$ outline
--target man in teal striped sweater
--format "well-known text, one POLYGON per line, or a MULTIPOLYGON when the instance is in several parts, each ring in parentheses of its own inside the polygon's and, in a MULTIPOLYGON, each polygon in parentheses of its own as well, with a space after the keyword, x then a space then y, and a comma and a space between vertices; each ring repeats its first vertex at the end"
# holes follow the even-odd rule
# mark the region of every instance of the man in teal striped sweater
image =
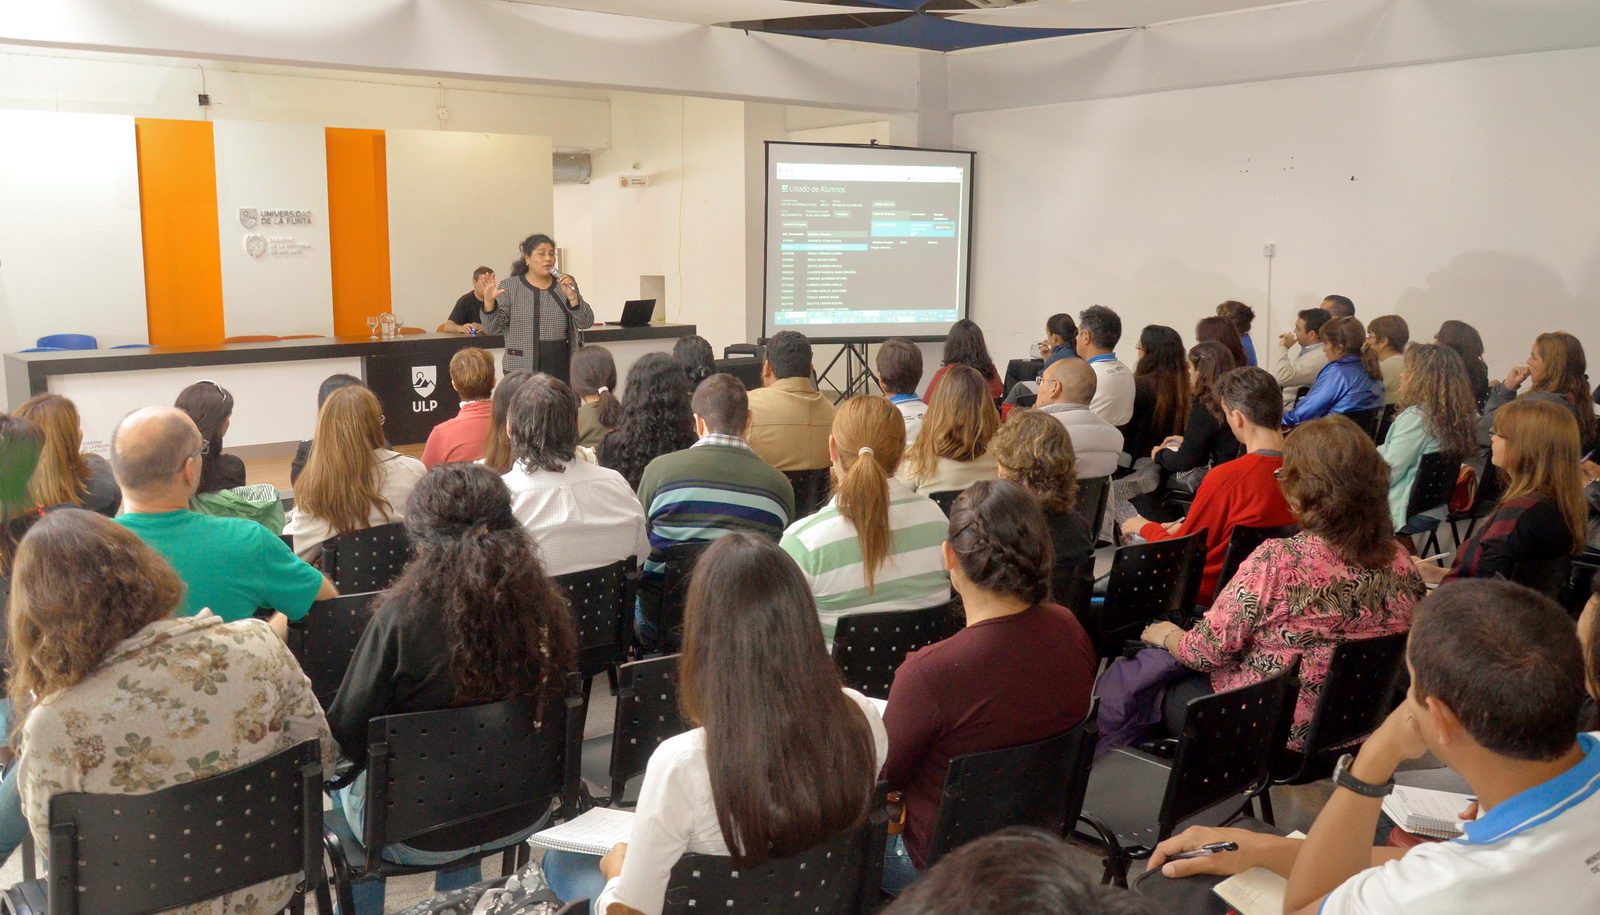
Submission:
MULTIPOLYGON (((796 514, 793 488, 786 476, 766 463, 750 448, 744 437, 752 421, 747 393, 741 381, 730 374, 715 374, 702 381, 695 391, 691 405, 699 438, 690 448, 657 457, 646 466, 637 494, 647 516, 652 553, 642 567, 640 590, 659 589, 664 568, 663 551, 679 544, 714 540, 734 530, 750 530, 777 540, 796 514)), ((653 648, 659 641, 654 625, 641 614, 635 614, 640 641, 653 648)))

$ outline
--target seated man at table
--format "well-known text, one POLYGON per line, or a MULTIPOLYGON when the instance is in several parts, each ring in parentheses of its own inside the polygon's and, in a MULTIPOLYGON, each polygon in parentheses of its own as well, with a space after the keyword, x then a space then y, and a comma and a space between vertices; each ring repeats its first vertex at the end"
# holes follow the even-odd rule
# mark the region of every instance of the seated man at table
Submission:
POLYGON ((487 266, 480 266, 473 271, 472 290, 462 295, 455 304, 449 316, 436 330, 441 333, 474 334, 484 334, 485 315, 496 309, 497 283, 494 270, 487 266))
MULTIPOLYGON (((1600 734, 1574 734, 1585 692, 1584 664, 1571 620, 1559 605, 1532 590, 1508 582, 1479 579, 1446 584, 1418 605, 1406 654, 1412 684, 1404 701, 1354 755, 1342 757, 1334 773, 1335 790, 1304 841, 1241 830, 1193 827, 1157 846, 1148 867, 1169 877, 1236 873, 1258 864, 1288 877, 1283 911, 1291 913, 1436 913, 1525 911, 1546 914, 1600 912, 1600 876, 1594 866, 1600 851, 1600 734), (1464 778, 1477 798, 1462 838, 1403 849, 1370 846, 1396 767, 1429 751, 1464 778), (1172 861, 1173 855, 1219 841, 1237 842, 1238 851, 1172 861)), ((1141 881, 1140 891, 1159 896, 1162 887, 1141 881)))
POLYGON ((270 624, 282 636, 288 621, 303 618, 315 600, 336 597, 334 586, 316 569, 299 558, 280 538, 252 520, 201 515, 187 508, 198 486, 203 439, 193 421, 182 411, 169 407, 146 407, 130 413, 114 430, 111 446, 112 470, 123 493, 123 514, 116 518, 170 562, 186 586, 180 616, 190 616, 205 608, 228 622, 253 616, 258 609, 276 610, 270 624))

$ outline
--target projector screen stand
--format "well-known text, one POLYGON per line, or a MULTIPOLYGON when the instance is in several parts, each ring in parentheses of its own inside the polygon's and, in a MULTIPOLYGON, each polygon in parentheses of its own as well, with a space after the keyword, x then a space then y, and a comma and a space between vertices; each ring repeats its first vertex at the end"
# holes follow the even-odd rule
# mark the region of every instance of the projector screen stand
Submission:
POLYGON ((858 394, 871 394, 874 384, 881 390, 881 385, 872 370, 868 351, 870 340, 841 342, 839 349, 817 377, 818 389, 826 381, 836 393, 835 404, 858 394), (840 388, 828 375, 843 361, 844 387, 840 388))

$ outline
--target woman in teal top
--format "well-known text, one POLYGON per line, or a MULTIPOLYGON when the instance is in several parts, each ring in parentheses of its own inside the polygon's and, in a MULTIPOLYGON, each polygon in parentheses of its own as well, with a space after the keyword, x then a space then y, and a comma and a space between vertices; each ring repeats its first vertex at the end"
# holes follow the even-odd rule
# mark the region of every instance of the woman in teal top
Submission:
POLYGON ((1439 519, 1407 518, 1407 507, 1423 456, 1440 451, 1462 457, 1471 454, 1476 413, 1472 393, 1460 355, 1448 347, 1435 344, 1412 345, 1405 354, 1396 416, 1379 451, 1390 467, 1389 505, 1395 530, 1402 534, 1418 533, 1436 526, 1439 519))

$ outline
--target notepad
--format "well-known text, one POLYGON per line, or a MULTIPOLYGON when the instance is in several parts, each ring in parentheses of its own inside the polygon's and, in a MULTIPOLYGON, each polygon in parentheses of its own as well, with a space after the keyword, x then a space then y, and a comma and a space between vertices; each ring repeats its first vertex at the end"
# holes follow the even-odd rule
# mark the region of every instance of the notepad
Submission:
MULTIPOLYGON (((1223 881, 1213 888, 1213 892, 1241 915, 1282 915, 1287 885, 1287 879, 1264 867, 1253 867, 1223 881)), ((1297 831, 1289 834, 1289 838, 1304 839, 1306 834, 1297 831)))
POLYGON ((1470 796, 1458 793, 1397 785, 1384 800, 1382 806, 1383 812, 1403 830, 1416 835, 1433 838, 1449 839, 1459 837, 1463 831, 1458 815, 1474 800, 1470 796))
POLYGON ((546 848, 583 854, 602 856, 610 852, 614 845, 628 841, 633 815, 631 811, 600 807, 596 807, 567 822, 535 834, 528 839, 532 844, 546 848))

